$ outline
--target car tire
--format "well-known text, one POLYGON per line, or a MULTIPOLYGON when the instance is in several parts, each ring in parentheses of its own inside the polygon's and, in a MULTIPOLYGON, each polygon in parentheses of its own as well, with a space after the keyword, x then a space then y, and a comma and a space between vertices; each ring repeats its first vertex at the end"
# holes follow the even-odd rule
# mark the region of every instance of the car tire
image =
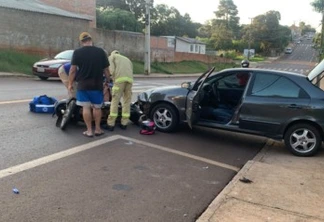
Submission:
POLYGON ((289 151, 295 155, 304 157, 311 156, 315 155, 319 150, 321 147, 322 142, 322 138, 318 129, 315 127, 309 124, 295 124, 288 129, 285 134, 284 137, 285 144, 289 151))
POLYGON ((46 80, 50 77, 46 77, 40 76, 38 77, 42 80, 46 80))
POLYGON ((63 114, 62 119, 60 125, 61 130, 65 130, 72 117, 74 110, 75 112, 76 104, 76 100, 72 99, 68 104, 65 111, 64 116, 63 114))
POLYGON ((175 108, 168 104, 164 103, 160 103, 153 107, 153 108, 150 114, 151 119, 154 121, 157 130, 163 132, 171 132, 175 130, 178 126, 179 118, 176 112, 175 108))

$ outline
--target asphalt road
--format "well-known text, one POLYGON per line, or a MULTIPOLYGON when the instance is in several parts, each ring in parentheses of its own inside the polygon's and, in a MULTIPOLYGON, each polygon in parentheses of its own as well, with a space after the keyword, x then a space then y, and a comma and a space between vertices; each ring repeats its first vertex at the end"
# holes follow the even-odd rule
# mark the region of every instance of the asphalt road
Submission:
POLYGON ((269 63, 257 64, 258 68, 278 70, 285 71, 301 73, 305 74, 309 73, 316 64, 318 61, 318 52, 312 46, 313 43, 309 40, 305 39, 300 44, 294 43, 296 44, 292 45, 293 50, 291 54, 285 54, 282 56, 277 60, 275 62, 269 63))
MULTIPOLYGON (((167 134, 158 132, 151 136, 140 135, 138 126, 130 125, 126 131, 117 128, 114 132, 107 132, 104 136, 90 139, 83 136, 84 125, 80 124, 71 126, 64 132, 55 126, 56 119, 47 114, 35 114, 28 111, 28 102, 36 95, 46 94, 58 98, 65 98, 65 87, 57 80, 45 81, 21 78, 2 78, 0 82, 1 129, 0 140, 0 221, 193 221, 197 218, 244 164, 255 156, 265 143, 265 138, 248 136, 221 131, 196 128, 191 130, 184 126, 177 133, 167 134), (16 195, 11 191, 15 186, 21 193, 16 195)), ((189 78, 183 79, 139 79, 134 86, 134 94, 145 89, 160 85, 179 84, 189 78)))

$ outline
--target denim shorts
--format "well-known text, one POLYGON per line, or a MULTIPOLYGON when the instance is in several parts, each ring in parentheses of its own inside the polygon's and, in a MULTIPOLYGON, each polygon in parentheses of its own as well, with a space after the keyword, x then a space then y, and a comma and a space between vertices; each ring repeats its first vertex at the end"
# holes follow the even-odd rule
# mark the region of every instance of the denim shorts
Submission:
POLYGON ((77 101, 77 105, 84 106, 92 106, 95 108, 101 108, 101 107, 103 103, 103 91, 101 90, 78 90, 76 95, 77 101))

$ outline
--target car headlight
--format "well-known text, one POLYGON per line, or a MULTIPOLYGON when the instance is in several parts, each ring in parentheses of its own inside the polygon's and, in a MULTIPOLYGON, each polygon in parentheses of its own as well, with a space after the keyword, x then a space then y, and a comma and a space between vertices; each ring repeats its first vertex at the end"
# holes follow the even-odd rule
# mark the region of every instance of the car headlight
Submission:
POLYGON ((53 64, 48 67, 50 68, 58 68, 63 64, 53 64))

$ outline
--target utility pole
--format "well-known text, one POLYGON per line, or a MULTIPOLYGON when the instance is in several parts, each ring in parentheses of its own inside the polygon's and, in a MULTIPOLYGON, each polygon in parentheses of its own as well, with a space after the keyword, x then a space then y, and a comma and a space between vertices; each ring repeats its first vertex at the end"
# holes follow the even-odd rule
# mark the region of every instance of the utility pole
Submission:
POLYGON ((253 18, 248 18, 251 20, 250 25, 249 33, 248 48, 248 52, 247 59, 249 62, 250 56, 251 44, 251 40, 252 36, 251 36, 252 22, 253 18))
MULTIPOLYGON (((319 63, 321 62, 323 53, 323 48, 324 32, 324 0, 321 0, 321 11, 322 15, 321 28, 321 37, 320 41, 319 58, 319 63)), ((318 75, 316 79, 317 83, 317 86, 320 87, 321 83, 320 78, 318 75)))
POLYGON ((324 0, 322 0, 321 10, 322 16, 321 27, 322 25, 321 30, 321 36, 320 45, 319 58, 319 62, 321 62, 323 53, 323 48, 324 32, 324 0))
POLYGON ((149 75, 151 71, 150 52, 150 14, 151 0, 146 0, 146 5, 145 22, 145 45, 144 70, 144 74, 149 75))

